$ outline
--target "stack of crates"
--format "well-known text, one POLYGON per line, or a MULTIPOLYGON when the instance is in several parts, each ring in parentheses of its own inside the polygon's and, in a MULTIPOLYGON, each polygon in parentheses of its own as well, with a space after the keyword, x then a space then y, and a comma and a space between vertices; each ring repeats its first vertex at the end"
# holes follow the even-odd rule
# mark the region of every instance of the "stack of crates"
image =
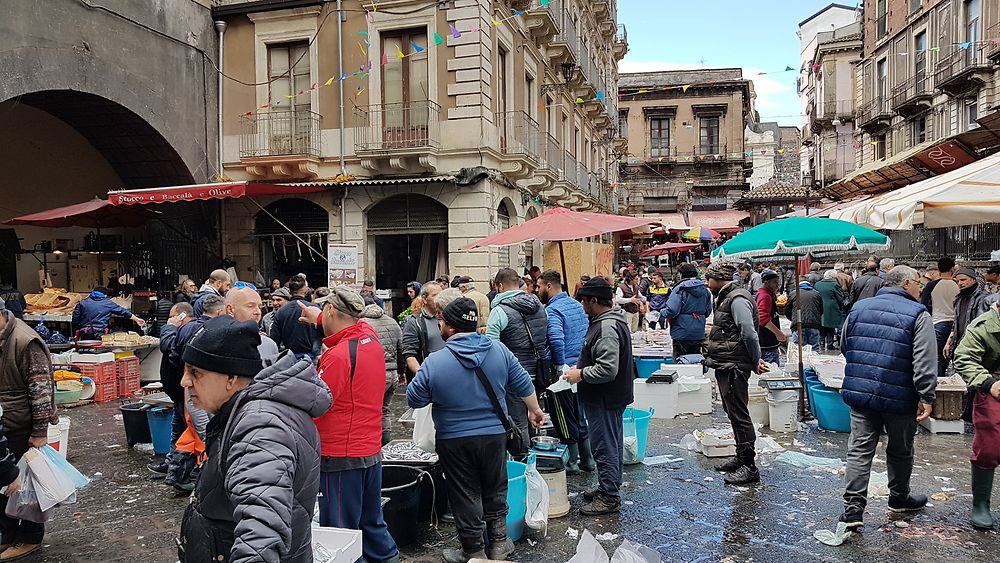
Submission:
POLYGON ((84 377, 88 377, 94 382, 95 388, 95 393, 93 399, 97 404, 114 400, 118 397, 118 387, 116 371, 116 364, 113 360, 108 362, 98 363, 76 364, 84 377))
POLYGON ((138 393, 140 386, 140 362, 138 358, 134 356, 127 356, 115 360, 117 385, 117 396, 120 398, 131 397, 138 393))

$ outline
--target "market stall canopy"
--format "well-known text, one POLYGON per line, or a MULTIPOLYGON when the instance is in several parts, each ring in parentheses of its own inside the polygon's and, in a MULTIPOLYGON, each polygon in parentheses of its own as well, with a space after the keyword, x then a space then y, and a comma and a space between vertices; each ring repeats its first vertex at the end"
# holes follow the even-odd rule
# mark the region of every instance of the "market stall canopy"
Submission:
POLYGON ((688 224, 694 227, 702 227, 712 229, 716 231, 737 231, 740 227, 740 222, 750 217, 750 214, 744 211, 726 210, 718 211, 692 211, 688 212, 688 224))
POLYGON ((817 256, 845 253, 858 253, 881 252, 889 249, 890 241, 886 235, 852 223, 831 219, 806 217, 767 222, 739 234, 712 252, 712 259, 728 261, 762 258, 817 256))
POLYGON ((693 240, 711 241, 720 238, 720 234, 712 229, 704 227, 695 227, 686 232, 682 236, 682 238, 693 240))
POLYGON ((214 183, 144 189, 110 191, 108 195, 109 201, 112 205, 154 204, 187 201, 199 201, 217 199, 224 199, 244 197, 281 196, 292 196, 322 192, 330 188, 322 185, 287 185, 244 181, 236 182, 214 183))
POLYGON ((649 257, 653 257, 668 254, 680 253, 698 248, 702 245, 695 243, 674 243, 668 242, 650 248, 640 253, 640 257, 644 258, 649 257))
POLYGON ((156 213, 148 210, 126 209, 114 206, 109 201, 95 198, 90 201, 18 217, 5 221, 6 225, 26 225, 57 228, 74 227, 94 228, 133 227, 141 226, 150 220, 156 217, 156 213))
POLYGON ((573 211, 569 209, 557 207, 547 211, 540 216, 509 228, 462 247, 461 251, 485 247, 505 247, 536 240, 553 241, 564 241, 575 240, 622 231, 626 231, 643 226, 650 222, 648 218, 573 211))
MULTIPOLYGON (((860 198, 853 198, 849 200, 836 203, 825 202, 816 204, 810 207, 808 217, 828 218, 834 212, 854 206, 861 202, 869 199, 868 195, 860 198)), ((801 208, 788 213, 775 217, 774 219, 783 219, 793 217, 806 217, 806 208, 801 208)))
POLYGON ((912 230, 915 224, 923 224, 927 227, 943 227, 987 223, 1000 221, 1000 152, 955 170, 870 199, 831 214, 832 218, 848 221, 872 228, 891 230, 912 230))

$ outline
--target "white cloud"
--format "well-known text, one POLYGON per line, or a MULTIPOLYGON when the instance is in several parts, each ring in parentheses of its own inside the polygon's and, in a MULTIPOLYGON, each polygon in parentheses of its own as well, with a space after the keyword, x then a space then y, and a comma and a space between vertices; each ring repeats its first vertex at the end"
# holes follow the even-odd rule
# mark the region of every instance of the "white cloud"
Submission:
MULTIPOLYGON (((743 76, 753 81, 756 96, 755 107, 761 117, 794 115, 799 112, 798 98, 793 86, 795 76, 795 72, 774 72, 773 76, 769 74, 762 74, 762 69, 751 67, 743 67, 743 76)), ((672 70, 696 70, 704 67, 696 64, 682 64, 663 61, 646 61, 624 60, 619 63, 619 73, 667 71, 672 70)), ((797 124, 798 119, 788 118, 778 120, 797 124)))

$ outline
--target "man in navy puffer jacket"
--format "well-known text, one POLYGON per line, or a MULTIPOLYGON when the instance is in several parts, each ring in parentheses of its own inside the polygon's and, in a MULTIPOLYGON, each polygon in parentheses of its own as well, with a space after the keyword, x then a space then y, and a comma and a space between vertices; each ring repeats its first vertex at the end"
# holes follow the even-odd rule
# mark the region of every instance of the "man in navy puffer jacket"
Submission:
POLYGON ((896 266, 888 272, 884 285, 874 296, 856 303, 850 313, 842 334, 842 349, 847 360, 842 392, 844 400, 851 408, 851 428, 846 467, 845 511, 840 519, 849 529, 862 527, 872 461, 880 438, 884 431, 888 438, 886 453, 890 494, 888 505, 890 512, 906 512, 920 510, 927 504, 927 496, 910 494, 910 478, 913 466, 913 442, 918 422, 930 417, 937 383, 937 347, 931 316, 918 300, 921 290, 918 271, 906 266, 896 266))
POLYGON ((705 335, 706 320, 713 310, 711 294, 703 280, 697 278, 697 270, 693 265, 685 263, 678 268, 683 281, 674 287, 667 300, 666 306, 660 313, 670 322, 670 334, 673 341, 673 359, 690 354, 701 354, 705 335))

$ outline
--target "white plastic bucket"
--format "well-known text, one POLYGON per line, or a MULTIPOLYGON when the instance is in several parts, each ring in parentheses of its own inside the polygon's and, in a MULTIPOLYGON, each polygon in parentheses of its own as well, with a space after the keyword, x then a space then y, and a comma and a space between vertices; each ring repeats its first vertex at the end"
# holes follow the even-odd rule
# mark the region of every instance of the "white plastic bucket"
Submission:
POLYGON ((754 423, 763 426, 769 426, 769 406, 764 393, 759 393, 755 394, 751 393, 749 396, 748 407, 751 418, 754 423))
POLYGON ((70 419, 67 417, 60 417, 58 424, 50 424, 48 427, 47 444, 60 453, 66 459, 69 443, 69 437, 70 419))
POLYGON ((772 391, 768 393, 767 397, 769 425, 772 431, 786 433, 798 431, 798 408, 799 390, 783 390, 781 391, 772 391))
POLYGON ((565 469, 557 471, 539 471, 540 474, 547 486, 549 494, 549 505, 548 514, 549 518, 555 518, 567 515, 570 511, 570 506, 568 494, 568 488, 565 469))

